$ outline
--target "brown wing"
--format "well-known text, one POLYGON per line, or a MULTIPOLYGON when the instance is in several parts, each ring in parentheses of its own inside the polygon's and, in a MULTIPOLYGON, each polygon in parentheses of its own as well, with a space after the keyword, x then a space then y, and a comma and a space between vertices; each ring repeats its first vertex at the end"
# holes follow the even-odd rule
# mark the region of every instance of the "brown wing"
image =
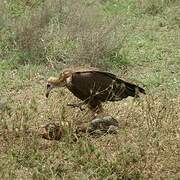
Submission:
POLYGON ((98 96, 101 100, 105 99, 108 95, 108 89, 111 86, 114 79, 111 77, 116 77, 114 75, 110 76, 103 72, 104 73, 102 73, 98 71, 88 71, 84 72, 77 72, 73 73, 72 78, 71 86, 67 88, 75 95, 75 96, 82 100, 89 99, 87 98, 98 96))
POLYGON ((71 84, 68 88, 75 96, 82 100, 90 99, 91 98, 102 101, 107 101, 105 100, 113 101, 120 100, 129 96, 136 96, 136 94, 137 90, 143 93, 145 93, 144 89, 141 88, 131 83, 122 80, 117 78, 116 76, 110 73, 103 72, 99 71, 85 71, 81 72, 74 72, 72 75, 72 80, 71 84))
POLYGON ((81 74, 86 73, 90 73, 94 74, 92 73, 96 74, 100 74, 105 76, 109 76, 110 78, 115 79, 117 78, 116 75, 115 75, 111 73, 102 71, 94 70, 90 70, 88 71, 77 71, 74 73, 81 73, 81 74))

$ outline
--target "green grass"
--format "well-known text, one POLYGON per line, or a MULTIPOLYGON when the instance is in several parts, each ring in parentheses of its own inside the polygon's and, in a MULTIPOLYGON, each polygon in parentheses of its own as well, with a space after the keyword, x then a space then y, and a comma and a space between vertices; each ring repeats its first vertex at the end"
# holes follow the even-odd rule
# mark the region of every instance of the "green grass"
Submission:
POLYGON ((0 1, 0 110, 0 179, 134 179, 180 179, 179 158, 180 114, 179 110, 180 102, 180 20, 180 4, 178 0, 152 0, 88 1, 81 0, 75 1, 49 1, 35 0, 30 2, 25 0, 21 1, 0 1), (49 76, 57 75, 62 68, 78 66, 85 67, 92 66, 115 73, 119 77, 138 84, 146 89, 147 95, 135 100, 129 98, 120 102, 104 103, 105 114, 111 115, 119 121, 120 127, 117 135, 108 135, 97 138, 90 137, 85 134, 75 142, 72 135, 78 125, 91 120, 91 113, 87 111, 83 112, 69 108, 66 104, 77 100, 65 89, 54 90, 49 99, 45 98, 44 94, 46 81, 49 76), (59 142, 44 140, 37 135, 42 131, 41 126, 48 122, 59 122, 66 133, 59 142))

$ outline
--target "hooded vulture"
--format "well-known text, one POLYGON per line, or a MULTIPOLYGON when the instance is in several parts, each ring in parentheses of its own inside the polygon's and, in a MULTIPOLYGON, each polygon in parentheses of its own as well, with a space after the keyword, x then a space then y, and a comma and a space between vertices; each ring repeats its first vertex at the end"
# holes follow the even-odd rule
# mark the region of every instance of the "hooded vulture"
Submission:
POLYGON ((74 107, 78 107, 81 109, 82 104, 88 104, 90 109, 92 110, 96 110, 100 108, 101 106, 101 102, 110 101, 118 101, 128 97, 128 96, 137 97, 139 93, 141 93, 145 94, 145 90, 142 88, 134 84, 125 81, 118 78, 113 74, 106 72, 99 71, 93 70, 83 71, 79 71, 65 70, 60 73, 60 75, 58 78, 54 77, 50 77, 47 81, 46 97, 48 97, 50 92, 53 88, 60 87, 65 87, 70 91, 78 98, 83 101, 81 103, 77 104, 69 104, 69 105, 74 107))

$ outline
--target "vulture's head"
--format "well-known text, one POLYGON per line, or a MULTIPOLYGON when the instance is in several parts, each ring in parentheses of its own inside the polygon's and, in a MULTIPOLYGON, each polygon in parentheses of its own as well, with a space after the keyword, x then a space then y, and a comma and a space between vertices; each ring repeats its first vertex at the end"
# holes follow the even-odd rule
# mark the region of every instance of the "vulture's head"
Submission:
POLYGON ((65 70, 67 71, 63 71, 62 74, 61 72, 59 78, 53 77, 48 78, 46 88, 46 94, 45 94, 48 99, 48 97, 50 92, 53 88, 60 87, 65 87, 69 82, 70 84, 72 73, 73 72, 69 70, 65 70))

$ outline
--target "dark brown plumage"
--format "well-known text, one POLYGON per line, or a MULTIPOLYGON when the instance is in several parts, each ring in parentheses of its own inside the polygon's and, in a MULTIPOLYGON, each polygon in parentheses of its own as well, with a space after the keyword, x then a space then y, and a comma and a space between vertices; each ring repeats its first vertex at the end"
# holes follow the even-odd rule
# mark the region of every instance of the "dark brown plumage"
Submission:
POLYGON ((118 78, 114 75, 110 73, 106 72, 98 71, 76 71, 66 70, 61 73, 59 78, 48 78, 46 98, 47 97, 48 97, 50 90, 55 87, 67 87, 76 97, 80 99, 85 103, 89 105, 90 109, 96 109, 100 107, 101 106, 101 102, 110 101, 116 101, 121 100, 126 97, 131 96, 133 97, 138 96, 139 92, 145 94, 145 90, 142 88, 134 84, 125 81, 118 78))

